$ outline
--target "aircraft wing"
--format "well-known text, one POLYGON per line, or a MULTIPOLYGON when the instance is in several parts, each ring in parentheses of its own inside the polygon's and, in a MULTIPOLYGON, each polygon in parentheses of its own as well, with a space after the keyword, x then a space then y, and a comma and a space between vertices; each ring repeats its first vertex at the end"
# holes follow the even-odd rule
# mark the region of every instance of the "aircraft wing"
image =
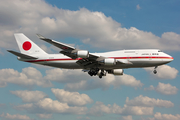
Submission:
MULTIPOLYGON (((52 40, 48 38, 46 38, 39 34, 37 34, 38 38, 47 42, 63 50, 59 52, 69 57, 74 58, 75 58, 76 54, 72 54, 75 53, 80 50, 73 47, 63 43, 55 41, 56 40, 52 40)), ((100 56, 93 54, 89 53, 89 58, 92 59, 96 60, 96 59, 100 57, 100 56)))
MULTIPOLYGON (((77 56, 77 52, 80 51, 82 51, 66 44, 52 40, 48 38, 46 38, 39 34, 37 34, 38 38, 47 42, 63 50, 59 52, 61 53, 73 59, 79 58, 77 56)), ((101 56, 96 54, 89 53, 89 56, 86 58, 82 58, 77 61, 77 65, 78 64, 85 67, 86 68, 91 68, 98 65, 96 64, 99 64, 99 61, 102 61, 108 57, 101 56)), ((126 61, 123 61, 119 60, 117 62, 121 64, 130 64, 126 61)))
POLYGON ((54 40, 52 40, 48 38, 46 38, 39 34, 37 34, 38 38, 47 42, 63 50, 69 51, 70 50, 75 50, 75 48, 66 44, 59 42, 58 42, 54 40))

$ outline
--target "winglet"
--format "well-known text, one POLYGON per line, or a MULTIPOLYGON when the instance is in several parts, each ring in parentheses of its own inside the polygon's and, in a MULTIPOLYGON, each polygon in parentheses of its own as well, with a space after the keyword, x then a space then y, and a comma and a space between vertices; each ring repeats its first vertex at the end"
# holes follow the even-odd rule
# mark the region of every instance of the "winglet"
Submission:
POLYGON ((75 50, 75 48, 66 44, 59 42, 56 41, 48 38, 46 38, 39 34, 37 34, 37 36, 38 38, 47 42, 61 49, 66 50, 75 50))
POLYGON ((36 34, 39 39, 47 39, 45 37, 39 34, 36 34))
POLYGON ((51 44, 51 42, 52 40, 43 36, 39 34, 36 34, 38 38, 47 42, 51 44))

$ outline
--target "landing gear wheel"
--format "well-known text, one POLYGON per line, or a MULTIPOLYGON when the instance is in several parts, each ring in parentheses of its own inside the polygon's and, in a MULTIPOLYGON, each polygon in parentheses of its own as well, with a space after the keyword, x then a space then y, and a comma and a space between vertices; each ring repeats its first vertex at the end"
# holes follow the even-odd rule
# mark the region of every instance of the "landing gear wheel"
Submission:
POLYGON ((99 70, 99 68, 94 68, 96 69, 90 69, 88 73, 90 76, 96 76, 99 70))
POLYGON ((154 70, 153 73, 156 74, 157 74, 157 70, 154 70))
POLYGON ((98 76, 100 77, 98 78, 102 78, 102 76, 106 76, 106 71, 102 70, 101 71, 98 76))
POLYGON ((100 80, 102 77, 102 75, 99 75, 100 80))
POLYGON ((159 66, 155 66, 153 73, 156 74, 157 74, 157 70, 155 69, 159 66))

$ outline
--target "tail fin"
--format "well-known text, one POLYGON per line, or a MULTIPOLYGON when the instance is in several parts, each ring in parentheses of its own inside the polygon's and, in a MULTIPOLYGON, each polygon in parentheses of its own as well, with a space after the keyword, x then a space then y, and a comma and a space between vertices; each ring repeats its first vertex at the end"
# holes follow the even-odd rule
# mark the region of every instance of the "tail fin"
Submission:
POLYGON ((13 35, 15 36, 15 38, 21 53, 28 55, 33 55, 42 54, 40 55, 44 54, 48 54, 44 51, 32 41, 22 33, 17 33, 13 35))

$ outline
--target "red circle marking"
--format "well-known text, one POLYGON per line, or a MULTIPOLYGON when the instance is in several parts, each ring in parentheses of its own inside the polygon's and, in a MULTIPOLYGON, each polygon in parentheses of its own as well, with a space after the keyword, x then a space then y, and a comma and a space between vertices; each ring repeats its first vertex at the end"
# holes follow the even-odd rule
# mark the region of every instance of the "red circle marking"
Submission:
POLYGON ((24 42, 22 46, 25 51, 26 51, 30 50, 32 46, 30 42, 29 41, 25 41, 27 42, 24 42))

